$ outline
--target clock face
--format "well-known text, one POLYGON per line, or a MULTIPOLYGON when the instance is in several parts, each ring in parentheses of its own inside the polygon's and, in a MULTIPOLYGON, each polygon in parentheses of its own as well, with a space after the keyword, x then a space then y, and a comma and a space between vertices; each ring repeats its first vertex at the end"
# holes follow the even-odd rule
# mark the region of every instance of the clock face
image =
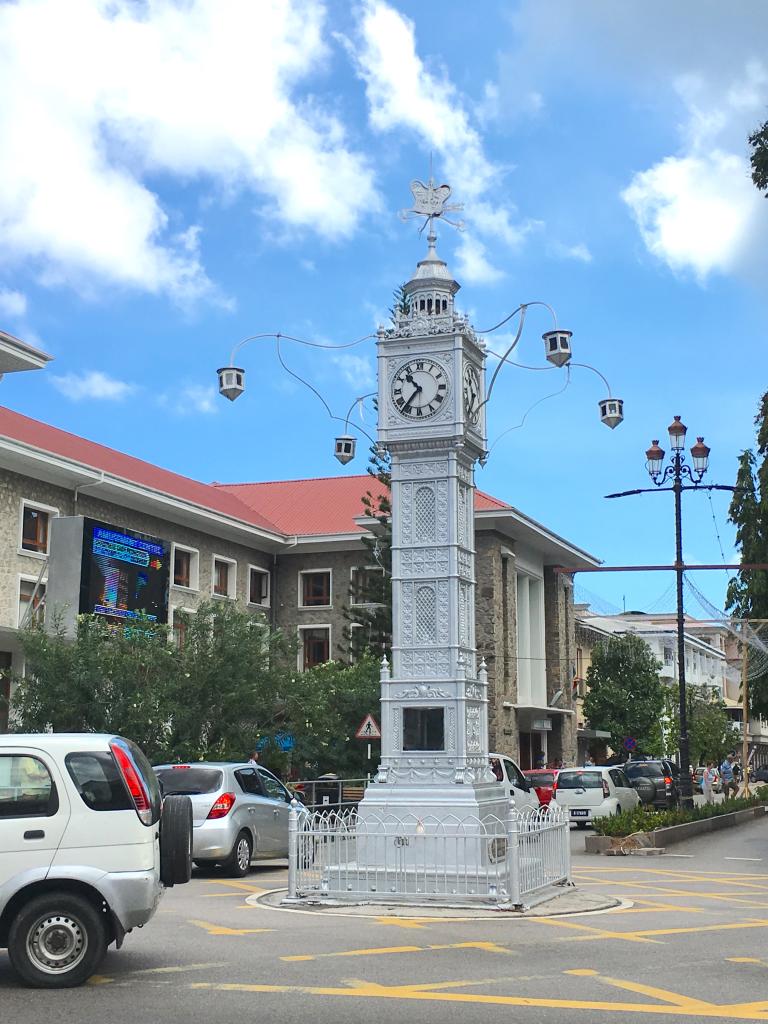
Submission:
POLYGON ((397 370, 392 381, 391 390, 391 398, 394 406, 401 415, 409 419, 426 419, 439 412, 448 394, 448 377, 443 365, 427 357, 422 359, 412 359, 397 370))
POLYGON ((469 421, 473 424, 477 424, 480 413, 481 397, 480 378, 477 370, 471 363, 466 363, 464 367, 463 378, 463 398, 466 415, 469 421))

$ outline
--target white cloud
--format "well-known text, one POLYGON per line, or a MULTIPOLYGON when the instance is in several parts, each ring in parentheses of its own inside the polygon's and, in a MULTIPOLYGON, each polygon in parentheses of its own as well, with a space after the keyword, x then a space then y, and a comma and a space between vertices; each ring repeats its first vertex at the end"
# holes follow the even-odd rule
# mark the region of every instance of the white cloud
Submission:
POLYGON ((0 288, 0 315, 16 318, 22 317, 26 314, 27 308, 27 300, 25 295, 18 291, 0 288))
POLYGON ((371 170, 362 156, 349 147, 340 120, 306 92, 310 78, 323 68, 328 56, 322 37, 326 9, 321 3, 295 0, 147 0, 139 5, 131 0, 22 0, 0 6, 0 147, 14 158, 0 161, 0 220, 5 260, 30 261, 47 281, 83 286, 104 280, 189 301, 214 291, 200 260, 198 226, 178 224, 178 215, 153 192, 149 181, 195 179, 226 192, 250 191, 263 200, 262 214, 289 228, 309 228, 330 239, 349 235, 361 215, 377 205, 371 170))
POLYGON ((115 379, 100 371, 88 371, 81 374, 72 373, 58 376, 52 375, 50 379, 55 388, 66 397, 73 401, 92 400, 100 400, 121 401, 138 390, 135 385, 115 379))
POLYGON ((456 251, 457 263, 457 275, 469 284, 492 284, 503 278, 503 273, 492 265, 487 257, 485 246, 476 236, 466 235, 461 237, 456 251))
POLYGON ((177 412, 198 413, 208 415, 217 413, 219 397, 216 388, 210 386, 190 385, 182 389, 177 405, 177 412))
MULTIPOLYGON (((749 129, 758 123, 768 76, 761 65, 750 61, 743 74, 732 80, 727 89, 714 93, 709 84, 698 75, 682 75, 674 85, 686 108, 687 118, 681 129, 682 145, 680 154, 668 156, 636 175, 621 195, 631 210, 648 250, 675 271, 692 271, 702 283, 711 272, 733 272, 746 263, 756 240, 765 201, 752 184, 743 142, 749 129), (734 137, 734 125, 741 125, 740 134, 734 137), (739 139, 739 150, 730 148, 739 139)), ((758 243, 762 252, 766 240, 764 236, 758 243)))
MULTIPOLYGON (((365 84, 371 125, 376 131, 387 132, 408 128, 440 156, 446 177, 460 198, 467 202, 470 228, 479 235, 491 235, 516 248, 530 229, 531 223, 516 224, 516 210, 510 203, 494 205, 482 198, 497 189, 504 172, 486 156, 482 140, 467 111, 469 105, 446 75, 431 72, 417 53, 414 24, 383 0, 363 0, 359 22, 360 40, 346 40, 347 48, 365 84)), ((482 239, 475 237, 470 241, 463 239, 460 249, 461 263, 476 276, 467 280, 491 282, 503 275, 485 256, 482 239)), ((497 98, 492 85, 486 88, 483 102, 474 109, 481 120, 492 115, 497 98)))
POLYGON ((587 245, 583 243, 579 243, 571 246, 561 243, 553 243, 551 250, 556 257, 563 259, 568 259, 586 263, 591 263, 593 258, 592 254, 587 245))
POLYGON ((359 389, 372 388, 376 382, 375 369, 369 360, 364 357, 348 354, 342 354, 332 356, 332 361, 340 370, 343 377, 348 384, 359 389))

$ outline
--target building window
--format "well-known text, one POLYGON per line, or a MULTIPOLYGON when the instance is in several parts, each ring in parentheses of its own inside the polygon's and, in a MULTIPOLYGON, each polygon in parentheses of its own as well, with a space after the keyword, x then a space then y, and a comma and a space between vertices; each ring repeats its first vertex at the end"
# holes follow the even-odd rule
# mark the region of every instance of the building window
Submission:
POLYGON ((673 651, 672 647, 668 646, 664 646, 664 665, 672 665, 674 660, 673 651))
POLYGON ((172 627, 172 638, 174 643, 180 651, 185 647, 188 625, 188 617, 190 613, 185 609, 177 608, 173 610, 172 627))
POLYGON ((331 570, 300 572, 300 607, 331 607, 331 570))
POLYGON ((350 605, 363 605, 380 603, 383 577, 383 570, 379 567, 365 566, 367 567, 356 567, 351 570, 350 595, 350 605))
POLYGON ((319 626, 300 629, 301 642, 300 646, 301 668, 305 670, 328 661, 330 654, 330 626, 319 626))
POLYGON ((199 554, 197 550, 173 544, 173 586, 185 589, 197 590, 199 586, 199 554))
POLYGON ((248 602, 253 605, 268 606, 270 599, 270 575, 268 571, 253 566, 249 566, 249 579, 248 602))
POLYGON ((57 514, 57 510, 34 505, 25 501, 22 505, 21 540, 21 551, 44 555, 48 553, 50 519, 57 514))
POLYGON ((214 596, 223 597, 232 599, 236 598, 236 561, 218 556, 214 556, 213 561, 212 586, 212 592, 214 596))
POLYGON ((46 582, 38 583, 37 579, 25 578, 21 577, 19 586, 18 625, 22 627, 41 625, 43 620, 44 602, 46 590, 46 582))

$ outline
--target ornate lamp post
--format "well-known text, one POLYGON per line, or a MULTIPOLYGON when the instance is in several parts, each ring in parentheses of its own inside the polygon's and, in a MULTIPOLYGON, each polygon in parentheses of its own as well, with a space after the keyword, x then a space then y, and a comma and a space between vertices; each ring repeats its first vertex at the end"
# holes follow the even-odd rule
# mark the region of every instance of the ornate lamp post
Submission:
MULTIPOLYGON (((684 630, 683 576, 685 569, 682 552, 682 518, 681 495, 684 490, 698 489, 707 470, 710 449, 700 436, 690 450, 694 467, 688 465, 685 458, 685 441, 687 428, 676 415, 668 429, 671 453, 670 462, 664 469, 665 453, 656 438, 646 452, 646 466, 655 488, 674 492, 675 524, 675 557, 679 706, 680 737, 679 746, 681 781, 681 803, 687 807, 693 806, 692 786, 689 767, 690 763, 686 690, 684 630), (690 480, 690 485, 682 484, 685 479, 690 480), (672 486, 663 486, 671 480, 672 486)), ((611 498, 650 492, 654 489, 639 489, 605 496, 611 498)))

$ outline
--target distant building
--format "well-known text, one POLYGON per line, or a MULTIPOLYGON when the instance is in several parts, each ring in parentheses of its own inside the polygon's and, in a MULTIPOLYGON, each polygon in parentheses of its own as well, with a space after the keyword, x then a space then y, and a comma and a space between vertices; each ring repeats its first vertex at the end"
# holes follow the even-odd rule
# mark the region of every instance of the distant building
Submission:
MULTIPOLYGON (((7 695, 9 673, 22 671, 18 627, 39 611, 47 588, 50 527, 53 517, 80 515, 165 540, 171 548, 169 623, 180 643, 184 639, 179 610, 193 612, 202 599, 235 600, 297 639, 297 668, 302 669, 330 659, 349 657, 344 609, 349 606, 363 574, 383 571, 372 562, 362 541, 374 526, 364 515, 362 496, 379 485, 368 475, 226 485, 201 483, 0 407, 0 681, 7 695)), ((477 491, 475 509, 478 583, 476 609, 478 647, 489 668, 489 723, 491 748, 517 757, 525 768, 542 758, 576 761, 576 717, 572 689, 575 659, 575 629, 571 578, 554 571, 560 565, 592 567, 598 560, 499 499, 477 491)))

